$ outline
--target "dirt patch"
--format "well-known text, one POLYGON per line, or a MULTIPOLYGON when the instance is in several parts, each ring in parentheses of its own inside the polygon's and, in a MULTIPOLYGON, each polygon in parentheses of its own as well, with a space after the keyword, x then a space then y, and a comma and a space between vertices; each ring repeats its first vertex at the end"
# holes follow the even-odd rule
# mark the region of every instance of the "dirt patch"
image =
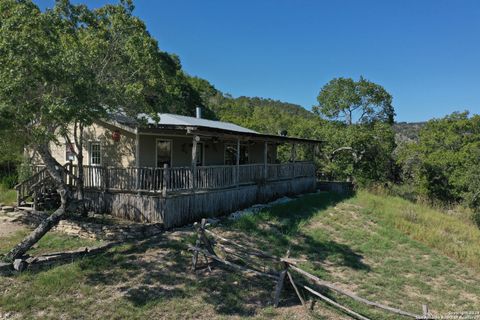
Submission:
POLYGON ((26 228, 20 225, 8 222, 0 222, 0 238, 9 236, 10 235, 20 230, 22 230, 26 228))

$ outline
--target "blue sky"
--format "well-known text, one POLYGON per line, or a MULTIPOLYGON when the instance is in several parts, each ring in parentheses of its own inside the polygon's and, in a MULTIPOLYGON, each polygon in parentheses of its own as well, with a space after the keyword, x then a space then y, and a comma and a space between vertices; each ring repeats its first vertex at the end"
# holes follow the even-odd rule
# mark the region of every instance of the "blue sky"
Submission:
MULTIPOLYGON (((299 104, 309 109, 314 105, 320 88, 334 77, 364 77, 382 85, 393 95, 398 121, 421 121, 459 111, 467 110, 480 114, 480 1, 452 0, 418 1, 388 1, 240 0, 235 1, 215 0, 171 0, 167 1, 137 0, 135 14, 144 20, 150 32, 159 42, 161 49, 179 55, 184 68, 188 73, 208 80, 219 89, 234 96, 261 96, 299 104)), ((81 2, 93 7, 115 1, 89 0, 81 2)), ((43 8, 53 6, 54 0, 35 0, 43 8)))

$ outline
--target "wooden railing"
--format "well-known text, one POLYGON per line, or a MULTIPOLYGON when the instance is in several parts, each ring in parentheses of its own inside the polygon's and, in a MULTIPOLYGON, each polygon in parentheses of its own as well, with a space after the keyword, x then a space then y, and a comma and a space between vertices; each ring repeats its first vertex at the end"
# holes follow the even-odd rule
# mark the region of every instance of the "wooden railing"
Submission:
MULTIPOLYGON (((19 205, 33 195, 35 191, 43 186, 47 183, 54 184, 45 166, 41 165, 35 165, 30 168, 32 175, 25 180, 17 184, 14 188, 17 193, 17 205, 19 205)), ((63 176, 64 181, 68 181, 65 175, 63 176)), ((64 168, 68 168, 68 164, 64 164, 64 168)))
POLYGON ((229 166, 225 165, 223 166, 209 166, 197 167, 196 183, 195 186, 198 189, 215 189, 226 188, 231 187, 236 185, 236 168, 233 166, 229 166))
POLYGON ((35 173, 28 179, 18 184, 14 187, 17 192, 17 203, 18 205, 29 196, 32 194, 32 186, 33 186, 44 180, 50 176, 48 172, 45 168, 41 168, 43 169, 40 169, 35 173))
POLYGON ((262 164, 249 164, 245 165, 240 165, 239 168, 239 184, 248 184, 257 183, 261 181, 264 181, 265 177, 264 170, 264 165, 262 164))
MULTIPOLYGON (((192 168, 188 167, 160 168, 125 168, 94 166, 84 165, 84 188, 91 189, 119 191, 163 193, 188 190, 208 190, 221 189, 244 185, 263 183, 267 181, 276 181, 315 176, 315 168, 312 162, 298 162, 282 164, 267 164, 267 175, 265 175, 265 164, 251 164, 236 166, 206 166, 196 167, 196 175, 193 174, 192 168)), ((50 177, 45 169, 41 169, 29 179, 16 186, 20 197, 24 198, 31 194, 31 187, 50 177)), ((70 171, 78 178, 78 169, 77 165, 66 164, 65 168, 70 171)), ((76 187, 76 179, 67 175, 66 182, 73 187, 76 187)))

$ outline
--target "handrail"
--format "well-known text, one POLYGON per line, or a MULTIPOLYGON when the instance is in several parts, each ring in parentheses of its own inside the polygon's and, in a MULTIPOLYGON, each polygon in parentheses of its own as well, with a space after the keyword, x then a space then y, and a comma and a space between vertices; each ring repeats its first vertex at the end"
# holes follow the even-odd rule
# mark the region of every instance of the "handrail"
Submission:
POLYGON ((16 189, 27 182, 32 180, 47 170, 48 169, 44 168, 42 169, 28 178, 20 182, 16 185, 15 184, 14 189, 16 189))

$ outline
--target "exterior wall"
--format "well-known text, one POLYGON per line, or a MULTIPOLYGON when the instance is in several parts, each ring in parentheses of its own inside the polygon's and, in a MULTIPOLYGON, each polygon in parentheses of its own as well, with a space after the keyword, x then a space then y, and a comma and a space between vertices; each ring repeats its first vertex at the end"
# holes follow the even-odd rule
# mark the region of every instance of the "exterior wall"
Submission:
POLYGON ((172 167, 183 167, 191 165, 192 137, 178 137, 154 135, 139 135, 139 167, 156 167, 156 139, 172 140, 172 150, 171 159, 172 167))
MULTIPOLYGON (((128 167, 135 166, 135 151, 136 139, 134 134, 123 130, 119 130, 121 134, 120 137, 120 141, 116 142, 111 138, 113 131, 117 129, 108 125, 94 124, 85 129, 84 156, 84 165, 90 165, 90 146, 92 142, 99 142, 101 145, 101 166, 107 166, 128 167)), ((54 158, 61 164, 68 162, 66 158, 66 140, 62 137, 60 137, 58 143, 50 143, 50 149, 54 158)), ((72 163, 77 164, 76 160, 72 163)), ((71 137, 71 141, 73 142, 73 137, 71 137)))
MULTIPOLYGON (((185 167, 191 165, 192 137, 184 137, 160 135, 140 134, 139 139, 139 167, 156 167, 156 140, 159 139, 172 140, 172 156, 171 154, 172 167, 185 167)), ((225 159, 225 143, 221 141, 215 143, 211 140, 200 140, 204 147, 204 154, 203 165, 209 166, 214 165, 224 165, 225 159)), ((257 142, 248 146, 249 159, 249 163, 263 163, 264 151, 264 142, 257 142)), ((276 146, 269 143, 269 163, 275 163, 276 155, 276 146)))
POLYGON ((222 142, 213 143, 212 141, 209 141, 205 142, 205 150, 204 148, 205 156, 205 165, 224 165, 224 152, 225 144, 222 142))
MULTIPOLYGON (((90 146, 92 142, 101 142, 101 166, 130 167, 137 166, 136 159, 136 135, 127 131, 121 130, 107 124, 95 124, 85 129, 84 162, 85 165, 90 165, 90 146), (112 134, 116 130, 121 131, 120 141, 116 142, 111 138, 112 134)), ((138 166, 143 167, 156 167, 156 139, 166 139, 172 141, 172 153, 171 158, 173 167, 185 167, 191 165, 192 137, 188 136, 183 137, 163 135, 139 134, 139 157, 138 166)), ((208 166, 225 164, 225 142, 219 141, 214 143, 212 140, 206 140, 199 141, 204 145, 203 156, 203 165, 208 166)), ((257 142, 248 145, 248 149, 249 163, 263 163, 264 151, 264 142, 257 142)), ((50 147, 52 154, 57 161, 62 164, 69 162, 66 158, 66 140, 61 136, 58 143, 51 143, 50 147)), ((269 163, 275 163, 276 157, 276 144, 269 144, 268 151, 269 163)))

